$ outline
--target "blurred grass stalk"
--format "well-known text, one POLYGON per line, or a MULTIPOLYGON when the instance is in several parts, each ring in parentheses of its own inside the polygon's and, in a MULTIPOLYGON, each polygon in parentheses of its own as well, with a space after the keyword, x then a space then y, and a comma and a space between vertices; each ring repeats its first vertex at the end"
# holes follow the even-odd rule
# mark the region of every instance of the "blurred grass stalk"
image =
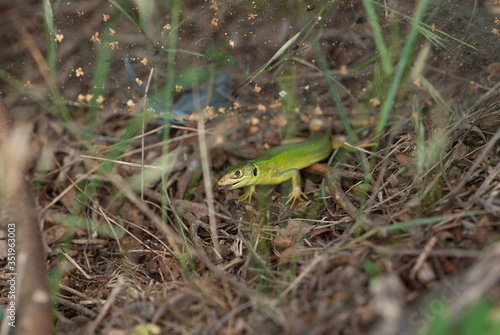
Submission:
MULTIPOLYGON (((372 152, 377 153, 380 138, 386 127, 390 112, 394 105, 396 95, 401 88, 405 88, 400 86, 404 75, 408 70, 408 66, 412 57, 416 40, 420 31, 420 25, 424 17, 425 12, 430 0, 422 0, 417 2, 411 26, 406 38, 401 54, 392 78, 391 83, 386 94, 382 100, 379 115, 379 121, 376 128, 376 132, 375 145, 372 152)), ((374 9, 370 0, 363 0, 368 17, 369 22, 371 27, 379 27, 379 24, 374 13, 374 9)), ((378 50, 386 50, 385 43, 381 34, 374 35, 376 45, 378 50)), ((382 64, 392 61, 389 59, 384 59, 390 56, 384 52, 380 54, 382 64)))
MULTIPOLYGON (((397 94, 403 96, 407 86, 401 85, 404 76, 409 70, 415 44, 421 28, 420 29, 429 0, 422 0, 417 2, 410 28, 407 35, 400 55, 391 55, 386 45, 378 20, 378 16, 374 7, 374 3, 370 0, 363 0, 363 3, 369 24, 372 29, 374 41, 379 54, 374 68, 378 68, 378 63, 381 63, 382 73, 375 71, 374 75, 382 77, 378 80, 374 79, 374 83, 380 82, 387 85, 381 86, 379 94, 381 101, 378 120, 376 127, 374 144, 372 150, 373 155, 369 165, 365 170, 366 176, 365 183, 368 183, 369 175, 371 172, 382 135, 386 129, 390 113, 394 106, 397 94), (393 59, 399 59, 393 71, 393 59)), ((320 64, 341 119, 345 129, 348 140, 351 145, 355 145, 356 137, 351 128, 344 111, 340 99, 333 83, 327 74, 329 70, 324 59, 320 59, 320 64)), ((361 199, 359 221, 362 219, 362 214, 366 200, 366 196, 364 193, 361 199)), ((357 151, 357 156, 361 163, 360 155, 357 151)), ((394 48, 390 50, 398 50, 398 48, 394 48)))
MULTIPOLYGON (((168 31, 166 42, 165 40, 166 49, 171 50, 167 52, 166 82, 162 93, 164 100, 164 104, 163 109, 164 113, 163 118, 167 126, 170 121, 170 113, 175 83, 175 76, 176 54, 181 11, 181 0, 169 0, 171 17, 170 24, 172 28, 168 31)), ((167 184, 167 176, 165 172, 162 178, 162 208, 167 208, 168 203, 167 184)), ((163 139, 164 143, 163 150, 164 155, 168 154, 168 141, 170 134, 169 130, 167 127, 163 134, 163 139)), ((164 210, 162 220, 166 223, 168 219, 164 210)), ((157 73, 160 73, 159 68, 157 73)))
POLYGON ((43 0, 43 14, 44 21, 45 39, 47 51, 46 60, 49 69, 50 75, 46 78, 49 89, 51 93, 54 104, 58 107, 59 113, 59 117, 66 123, 70 123, 71 119, 68 109, 56 82, 56 70, 57 48, 56 33, 57 31, 54 24, 53 13, 50 1, 48 0, 43 0))
MULTIPOLYGON (((74 125, 65 102, 57 85, 56 77, 57 43, 55 39, 56 28, 50 1, 44 0, 43 4, 44 16, 44 24, 47 53, 46 57, 49 70, 49 74, 44 77, 49 86, 53 101, 38 95, 36 91, 23 89, 23 84, 17 81, 4 71, 0 69, 0 76, 4 78, 14 86, 32 96, 45 108, 64 123, 74 136, 82 141, 87 149, 94 150, 96 122, 100 107, 95 104, 91 104, 88 109, 84 132, 74 125), (56 115, 53 105, 57 106, 59 113, 56 115)), ((92 220, 81 220, 79 216, 85 206, 95 207, 92 203, 101 185, 115 174, 115 167, 133 139, 141 132, 145 110, 134 115, 124 128, 122 134, 115 144, 104 150, 105 156, 95 171, 101 178, 84 179, 76 186, 77 196, 70 213, 63 218, 58 218, 59 223, 64 224, 70 222, 85 229, 102 233, 106 230, 96 226, 96 222, 89 224, 92 220)), ((135 17, 131 8, 126 9, 121 5, 129 6, 124 2, 114 1, 110 4, 116 9, 110 14, 110 18, 104 25, 100 34, 100 41, 95 58, 91 87, 91 93, 95 98, 100 95, 107 96, 111 64, 109 60, 113 58, 113 51, 109 43, 111 38, 109 28, 115 28, 123 16, 128 19, 139 29, 147 45, 152 45, 146 31, 146 24, 151 2, 138 0, 139 20, 135 17)), ((174 80, 175 52, 178 34, 181 0, 172 0, 171 5, 171 22, 172 28, 168 34, 166 43, 168 44, 167 84, 164 91, 165 113, 164 119, 167 124, 167 130, 163 131, 165 143, 162 158, 157 161, 162 174, 161 178, 163 182, 162 188, 164 197, 163 208, 166 208, 166 178, 169 169, 176 161, 176 155, 168 155, 168 145, 169 131, 168 127, 170 106, 172 99, 174 80)), ((157 177, 159 169, 146 174, 146 179, 150 180, 157 177)), ((166 211, 162 211, 164 224, 167 220, 166 211)), ((129 189, 135 186, 131 183, 122 187, 129 189)), ((59 4, 55 2, 54 9, 59 4)))

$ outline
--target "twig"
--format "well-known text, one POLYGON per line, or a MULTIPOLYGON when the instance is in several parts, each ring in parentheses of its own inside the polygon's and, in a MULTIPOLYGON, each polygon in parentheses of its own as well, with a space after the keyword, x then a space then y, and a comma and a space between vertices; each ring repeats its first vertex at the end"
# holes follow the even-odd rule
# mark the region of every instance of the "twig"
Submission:
POLYGON ((424 262, 425 260, 429 255, 429 253, 433 248, 437 241, 438 241, 436 236, 432 236, 431 238, 426 244, 423 250, 419 256, 414 267, 412 269, 410 273, 410 279, 414 280, 417 272, 420 268, 424 262))
POLYGON ((87 335, 95 334, 95 330, 115 301, 118 295, 123 288, 125 283, 122 277, 118 277, 116 285, 110 293, 106 302, 102 308, 99 314, 86 330, 84 334, 87 335))
POLYGON ((113 174, 108 174, 107 176, 113 185, 119 189, 123 195, 124 195, 141 210, 144 214, 148 216, 156 226, 164 235, 168 241, 173 250, 178 251, 177 245, 182 244, 182 240, 179 236, 177 232, 169 226, 163 223, 162 219, 155 213, 143 202, 138 198, 122 179, 119 175, 113 174))
POLYGON ((97 314, 91 310, 82 306, 79 304, 70 301, 61 297, 56 297, 56 301, 61 305, 63 305, 71 308, 79 312, 84 315, 86 315, 90 318, 94 319, 95 318, 97 314))
POLYGON ((364 175, 358 173, 354 173, 350 171, 342 171, 335 169, 331 169, 327 175, 328 185, 332 194, 334 198, 354 221, 357 222, 358 218, 358 209, 354 206, 345 193, 342 188, 340 183, 341 177, 354 178, 364 178, 364 175))
POLYGON ((85 278, 90 280, 94 279, 94 276, 92 276, 86 273, 81 266, 72 259, 67 253, 61 252, 66 258, 72 264, 80 271, 85 278))

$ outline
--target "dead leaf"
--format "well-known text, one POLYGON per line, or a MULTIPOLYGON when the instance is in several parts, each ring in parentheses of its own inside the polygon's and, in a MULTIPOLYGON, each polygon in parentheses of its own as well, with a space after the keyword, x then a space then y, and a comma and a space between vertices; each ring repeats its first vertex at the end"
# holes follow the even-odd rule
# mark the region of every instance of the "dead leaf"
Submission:
POLYGON ((55 225, 44 231, 43 230, 42 236, 46 243, 48 245, 52 244, 61 240, 65 234, 67 230, 67 227, 60 225, 55 225))
POLYGON ((324 228, 312 229, 310 234, 310 238, 313 239, 317 236, 323 234, 321 233, 330 232, 332 231, 331 228, 326 228, 326 227, 324 228))
POLYGON ((500 74, 500 63, 496 62, 491 64, 490 64, 487 69, 487 79, 490 79, 494 77, 499 74, 500 74))
POLYGON ((285 233, 281 233, 281 229, 276 236, 273 241, 273 247, 277 249, 282 250, 288 248, 291 244, 292 238, 285 233))
POLYGON ((302 239, 312 228, 310 224, 300 221, 289 219, 287 227, 279 229, 275 238, 274 237, 273 246, 278 249, 284 249, 294 245, 302 239))
POLYGON ((288 248, 281 253, 278 264, 280 264, 278 265, 290 263, 296 256, 297 258, 296 247, 294 246, 292 246, 288 248))
POLYGON ((411 159, 407 156, 401 153, 397 153, 399 154, 395 154, 394 157, 399 164, 403 165, 409 162, 410 160, 411 159))
POLYGON ((208 208, 205 205, 198 203, 188 201, 179 199, 174 201, 174 207, 176 211, 181 212, 185 211, 189 212, 193 214, 199 219, 205 217, 207 217, 209 214, 208 208))

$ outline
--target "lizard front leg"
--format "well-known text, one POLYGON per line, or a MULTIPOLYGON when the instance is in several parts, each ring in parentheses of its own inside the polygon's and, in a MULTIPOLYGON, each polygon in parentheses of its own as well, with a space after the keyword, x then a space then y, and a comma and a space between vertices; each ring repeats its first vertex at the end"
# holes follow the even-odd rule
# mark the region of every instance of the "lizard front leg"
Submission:
POLYGON ((301 189, 300 174, 299 170, 295 169, 291 169, 280 173, 282 174, 275 173, 275 171, 271 173, 271 180, 272 184, 280 184, 288 179, 292 179, 292 191, 290 192, 288 201, 286 203, 288 204, 291 200, 291 206, 293 207, 296 200, 300 199, 301 197, 307 198, 301 189))
POLYGON ((237 198, 240 201, 244 201, 248 199, 249 204, 251 202, 252 194, 256 193, 255 189, 255 185, 251 185, 246 189, 242 195, 237 198))

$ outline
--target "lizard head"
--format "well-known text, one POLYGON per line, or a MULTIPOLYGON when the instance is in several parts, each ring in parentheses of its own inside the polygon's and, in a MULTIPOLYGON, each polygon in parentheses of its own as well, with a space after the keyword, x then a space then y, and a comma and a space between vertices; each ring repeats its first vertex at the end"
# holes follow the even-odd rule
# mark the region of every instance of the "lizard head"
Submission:
POLYGON ((242 187, 255 184, 252 182, 257 178, 259 171, 257 167, 253 163, 249 162, 245 162, 232 165, 225 170, 217 180, 217 185, 219 185, 221 190, 231 190, 242 187))

